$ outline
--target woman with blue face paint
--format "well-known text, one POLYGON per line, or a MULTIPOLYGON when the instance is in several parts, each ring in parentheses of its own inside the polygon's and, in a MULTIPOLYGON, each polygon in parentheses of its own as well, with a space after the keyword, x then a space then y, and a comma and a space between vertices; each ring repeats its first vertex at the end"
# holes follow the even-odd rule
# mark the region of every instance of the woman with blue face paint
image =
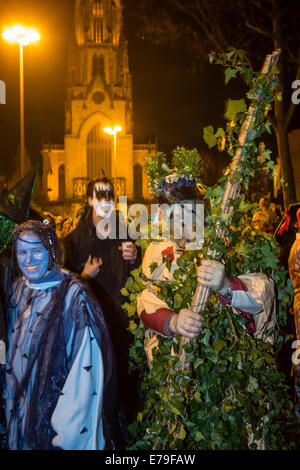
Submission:
POLYGON ((116 387, 114 380, 114 361, 108 332, 101 309, 90 293, 76 277, 59 268, 60 260, 60 246, 54 228, 49 224, 33 221, 29 221, 15 228, 13 235, 13 251, 20 273, 13 285, 11 298, 8 311, 8 346, 6 362, 6 385, 5 390, 7 423, 9 448, 21 450, 42 450, 55 449, 78 450, 97 450, 115 448, 114 431, 114 394, 116 387))
POLYGON ((43 245, 38 236, 33 233, 27 232, 23 232, 19 237, 16 242, 16 254, 19 267, 24 276, 30 281, 34 281, 43 278, 48 271, 49 259, 48 251, 43 245))

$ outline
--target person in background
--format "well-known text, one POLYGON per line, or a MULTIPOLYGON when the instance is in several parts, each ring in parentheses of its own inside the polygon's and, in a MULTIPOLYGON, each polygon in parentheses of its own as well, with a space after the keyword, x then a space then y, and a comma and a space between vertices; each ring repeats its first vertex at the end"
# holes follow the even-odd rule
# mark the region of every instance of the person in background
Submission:
POLYGON ((286 208, 285 212, 282 217, 275 231, 274 235, 276 240, 280 246, 280 262, 285 268, 287 272, 289 268, 288 265, 288 260, 291 248, 296 238, 297 229, 295 225, 297 221, 297 212, 300 207, 300 202, 295 202, 297 203, 290 204, 288 208, 286 208))
POLYGON ((37 169, 30 172, 13 187, 8 191, 7 189, 0 197, 0 449, 7 449, 7 440, 6 423, 2 396, 2 392, 5 376, 6 349, 7 345, 7 329, 6 306, 6 296, 9 289, 9 282, 13 279, 14 273, 11 252, 11 246, 12 232, 15 224, 24 222, 31 211, 30 207, 32 194, 34 189, 37 169))
POLYGON ((259 210, 254 212, 252 220, 252 225, 255 230, 260 230, 258 231, 272 233, 273 231, 273 226, 270 225, 270 219, 269 214, 265 211, 264 211, 259 210))
POLYGON ((60 240, 62 239, 64 235, 63 228, 63 218, 62 216, 58 216, 55 218, 56 228, 56 232, 59 239, 60 240))
POLYGON ((63 224, 63 236, 65 237, 72 229, 72 221, 70 219, 66 219, 63 224))
POLYGON ((43 220, 48 220, 49 223, 55 228, 56 228, 56 223, 55 216, 54 216, 50 213, 49 212, 45 212, 43 215, 43 220))
POLYGON ((106 176, 90 182, 87 189, 88 210, 81 218, 76 228, 68 234, 64 241, 65 251, 65 267, 81 275, 89 284, 100 303, 111 335, 117 362, 121 397, 129 423, 135 419, 138 408, 138 378, 128 373, 129 347, 133 337, 127 330, 129 322, 127 316, 120 306, 126 301, 120 291, 125 285, 129 272, 140 265, 140 261, 137 249, 127 235, 127 229, 126 222, 122 220, 122 215, 115 210, 114 201, 114 188, 112 183, 106 176), (122 231, 125 233, 125 238, 121 238, 122 231), (124 229, 120 231, 120 226, 124 229))
POLYGON ((296 336, 296 353, 292 356, 294 357, 293 364, 293 368, 295 380, 295 413, 300 426, 300 207, 296 214, 297 222, 293 225, 296 229, 296 238, 291 248, 288 261, 289 265, 289 271, 290 277, 293 283, 294 291, 294 296, 293 311, 296 336))

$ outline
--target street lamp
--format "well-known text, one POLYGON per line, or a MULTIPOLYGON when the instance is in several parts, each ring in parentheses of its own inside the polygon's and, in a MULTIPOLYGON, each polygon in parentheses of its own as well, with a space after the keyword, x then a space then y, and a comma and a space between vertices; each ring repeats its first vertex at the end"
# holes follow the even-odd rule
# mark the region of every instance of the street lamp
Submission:
POLYGON ((115 128, 106 127, 102 130, 106 133, 113 135, 114 139, 113 156, 113 171, 114 177, 115 195, 115 203, 116 201, 116 157, 116 142, 117 132, 120 132, 122 129, 122 127, 118 125, 117 125, 113 127, 115 128))
POLYGON ((20 47, 20 173, 21 179, 24 175, 25 165, 25 143, 24 120, 24 77, 23 54, 23 46, 26 46, 33 42, 39 41, 40 37, 38 32, 31 28, 27 28, 20 25, 17 25, 12 27, 8 28, 2 33, 2 37, 6 40, 10 42, 18 43, 20 47))

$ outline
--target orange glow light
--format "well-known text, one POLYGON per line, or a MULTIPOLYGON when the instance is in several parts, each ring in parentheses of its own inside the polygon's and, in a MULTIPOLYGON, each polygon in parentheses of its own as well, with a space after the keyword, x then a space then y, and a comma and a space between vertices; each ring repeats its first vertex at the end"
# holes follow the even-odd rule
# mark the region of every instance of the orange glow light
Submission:
POLYGON ((122 129, 122 127, 118 125, 116 126, 113 127, 115 128, 106 127, 102 130, 106 133, 109 133, 111 135, 115 135, 116 133, 121 131, 122 129))
POLYGON ((22 46, 25 46, 40 39, 40 34, 35 30, 31 28, 27 28, 20 25, 15 25, 15 26, 8 28, 7 27, 3 33, 2 32, 2 37, 6 40, 10 42, 15 42, 22 46))

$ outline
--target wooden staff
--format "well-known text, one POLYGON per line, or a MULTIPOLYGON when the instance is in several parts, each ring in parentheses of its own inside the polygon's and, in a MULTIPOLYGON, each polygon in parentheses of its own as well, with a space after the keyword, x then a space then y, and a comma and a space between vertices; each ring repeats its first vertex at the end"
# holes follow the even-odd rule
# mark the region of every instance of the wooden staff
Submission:
MULTIPOLYGON (((240 146, 236 151, 232 161, 228 177, 221 204, 221 214, 230 214, 228 225, 229 227, 233 214, 233 207, 230 202, 240 194, 241 184, 240 180, 232 183, 232 180, 238 170, 242 174, 241 162, 243 161, 242 148, 247 142, 248 131, 249 131, 251 124, 255 119, 257 107, 253 105, 250 105, 248 111, 247 116, 242 125, 239 137, 239 144, 240 146)), ((208 302, 211 291, 209 287, 202 285, 198 283, 197 287, 192 300, 191 309, 193 312, 198 313, 205 310, 208 302)), ((266 74, 270 73, 271 67, 278 61, 281 50, 279 49, 268 55, 267 54, 262 68, 261 73, 266 74)), ((182 337, 180 345, 180 357, 183 369, 189 366, 185 361, 185 355, 182 347, 192 340, 186 337, 182 337)), ((225 230, 221 230, 220 226, 216 225, 215 236, 224 238, 225 230)), ((208 250, 208 254, 215 257, 216 253, 216 250, 208 250)), ((263 99, 263 93, 259 97, 261 102, 263 99)))

